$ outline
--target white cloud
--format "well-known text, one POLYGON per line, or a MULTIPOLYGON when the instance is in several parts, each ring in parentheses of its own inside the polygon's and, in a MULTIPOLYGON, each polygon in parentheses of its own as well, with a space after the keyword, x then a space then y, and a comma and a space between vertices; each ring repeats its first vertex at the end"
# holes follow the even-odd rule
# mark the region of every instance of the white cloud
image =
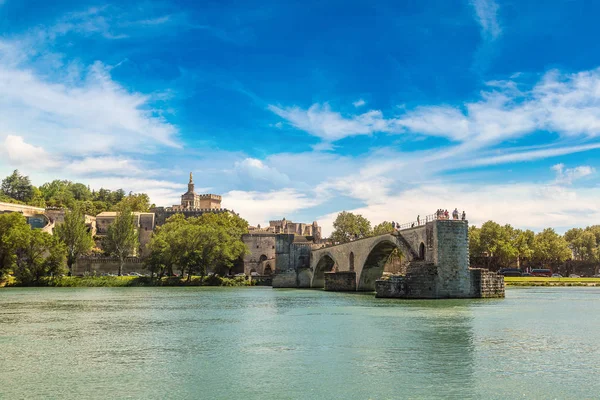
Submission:
POLYGON ((370 111, 347 118, 336 112, 332 111, 328 104, 313 104, 308 110, 304 110, 298 107, 293 107, 283 108, 269 104, 268 109, 286 120, 292 125, 326 141, 335 141, 350 136, 370 134, 389 130, 388 123, 383 117, 382 111, 370 111))
POLYGON ((560 163, 552 166, 552 170, 556 172, 556 178, 555 182, 558 184, 570 184, 574 181, 581 178, 591 175, 595 172, 594 168, 587 166, 580 166, 573 168, 565 168, 564 163, 560 163))
MULTIPOLYGON (((135 193, 144 193, 148 194, 152 202, 160 206, 168 206, 181 203, 180 196, 186 191, 186 184, 176 183, 164 180, 154 179, 145 179, 137 177, 93 177, 91 178, 86 178, 85 183, 89 185, 93 189, 108 188, 106 189, 115 190, 121 188, 127 192, 131 191, 135 193)), ((196 192, 203 192, 203 188, 196 188, 196 192)))
POLYGON ((362 99, 360 99, 358 100, 353 102, 352 104, 357 108, 365 105, 366 103, 366 101, 362 99))
POLYGON ((231 191, 223 195, 223 206, 238 213, 252 225, 256 226, 257 224, 266 225, 270 219, 280 219, 284 217, 300 210, 313 207, 321 203, 322 200, 290 188, 281 190, 266 192, 244 191, 231 191))
POLYGON ((253 158, 245 158, 244 160, 235 162, 234 167, 236 173, 241 180, 256 185, 266 185, 270 187, 275 186, 284 186, 289 184, 290 180, 288 176, 280 172, 276 169, 265 165, 263 161, 253 158))
POLYGON ((600 137, 600 69, 567 74, 556 71, 547 72, 541 80, 527 90, 519 90, 519 83, 511 81, 490 81, 478 101, 466 102, 459 106, 439 105, 427 105, 404 111, 401 115, 385 118, 380 110, 372 110, 362 114, 346 116, 332 110, 328 104, 314 104, 306 110, 296 107, 284 108, 270 105, 269 109, 296 127, 322 139, 327 144, 348 137, 359 135, 368 135, 379 132, 437 136, 468 145, 465 149, 471 151, 519 138, 538 131, 549 131, 567 138, 588 139, 600 137))
POLYGON ((457 163, 457 166, 480 166, 515 162, 526 161, 530 161, 569 154, 587 151, 600 148, 600 143, 593 143, 593 144, 574 146, 564 146, 526 151, 518 151, 516 152, 512 149, 508 149, 508 154, 498 155, 489 154, 486 156, 482 156, 472 159, 468 159, 462 162, 457 163))
POLYGON ((127 90, 111 79, 108 69, 102 64, 97 62, 87 68, 82 79, 71 82, 65 75, 60 82, 47 80, 27 67, 21 60, 16 66, 5 60, 2 46, 0 46, 0 132, 11 132, 29 142, 38 143, 48 151, 55 151, 78 154, 104 153, 116 150, 134 152, 147 152, 162 146, 178 147, 176 127, 168 122, 151 108, 149 96, 127 90))
POLYGON ((5 153, 8 160, 13 166, 28 166, 39 169, 57 166, 59 162, 51 157, 42 147, 35 146, 25 142, 21 136, 11 135, 7 135, 4 141, 2 148, 0 148, 0 154, 5 153))
POLYGON ((480 24, 482 31, 482 36, 493 39, 497 38, 501 33, 501 29, 498 20, 498 13, 499 5, 493 0, 472 0, 471 3, 474 8, 478 23, 480 24))
MULTIPOLYGON (((144 171, 131 160, 115 157, 106 156, 108 157, 89 157, 73 161, 65 167, 71 172, 78 175, 94 175, 109 174, 127 176, 138 175, 144 171)), ((149 171, 145 171, 146 174, 149 171)))

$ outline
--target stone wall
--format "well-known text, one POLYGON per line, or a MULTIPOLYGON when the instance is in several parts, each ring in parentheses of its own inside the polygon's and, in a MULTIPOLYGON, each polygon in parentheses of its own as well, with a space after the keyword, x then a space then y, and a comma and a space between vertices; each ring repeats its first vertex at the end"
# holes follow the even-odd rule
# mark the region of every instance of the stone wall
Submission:
MULTIPOLYGON (((109 257, 80 257, 73 267, 73 275, 89 275, 118 274, 119 265, 119 261, 117 258, 109 257)), ((142 259, 134 257, 127 258, 123 267, 123 274, 127 274, 131 272, 135 272, 143 274, 148 274, 149 272, 145 268, 142 259)))
POLYGON ((324 275, 324 290, 329 291, 356 291, 356 272, 352 271, 344 271, 340 272, 326 272, 324 275))
MULTIPOLYGON (((276 234, 275 247, 276 254, 275 265, 275 275, 273 278, 273 287, 307 287, 300 272, 305 270, 309 267, 311 252, 311 242, 298 243, 294 243, 295 235, 291 234, 276 234)), ((310 287, 310 279, 308 279, 308 287, 310 287)))
POLYGON ((244 256, 244 273, 249 276, 253 270, 262 276, 269 265, 272 274, 276 269, 275 254, 276 235, 268 233, 251 233, 242 235, 242 240, 249 249, 249 253, 244 256))
POLYGON ((470 269, 471 279, 471 289, 472 297, 479 298, 505 298, 505 290, 504 277, 493 272, 483 269, 470 269))

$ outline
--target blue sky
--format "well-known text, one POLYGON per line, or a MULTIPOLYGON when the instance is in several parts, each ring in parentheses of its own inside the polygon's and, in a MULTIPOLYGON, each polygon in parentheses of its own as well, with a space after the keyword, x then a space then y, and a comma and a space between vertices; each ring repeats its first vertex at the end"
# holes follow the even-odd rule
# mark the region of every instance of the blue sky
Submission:
POLYGON ((317 219, 328 234, 337 211, 348 210, 362 213, 375 223, 385 220, 408 221, 442 208, 466 210, 471 223, 479 224, 489 219, 537 230, 550 225, 560 230, 595 223, 599 220, 600 87, 599 3, 559 0, 547 2, 486 0, 385 2, 318 1, 205 2, 174 0, 121 2, 0 0, 0 173, 5 176, 17 167, 37 184, 56 178, 65 178, 105 187, 147 192, 158 205, 177 204, 191 170, 198 190, 224 195, 223 204, 255 224, 283 218, 309 222, 317 219))

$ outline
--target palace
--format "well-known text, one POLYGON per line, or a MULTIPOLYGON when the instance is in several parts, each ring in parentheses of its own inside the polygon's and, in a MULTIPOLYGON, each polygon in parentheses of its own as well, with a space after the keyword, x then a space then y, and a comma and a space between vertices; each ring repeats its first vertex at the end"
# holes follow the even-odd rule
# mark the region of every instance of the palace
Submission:
POLYGON ((181 204, 170 207, 155 207, 149 211, 156 215, 156 226, 163 225, 170 216, 177 214, 182 214, 186 217, 196 217, 206 213, 213 213, 232 212, 221 207, 222 196, 214 194, 196 194, 192 174, 190 171, 190 177, 187 192, 181 196, 181 204))
POLYGON ((190 177, 188 185, 188 191, 181 196, 181 205, 173 205, 173 210, 193 209, 214 210, 221 209, 221 202, 222 198, 220 195, 210 194, 196 194, 195 191, 192 172, 190 172, 190 177))

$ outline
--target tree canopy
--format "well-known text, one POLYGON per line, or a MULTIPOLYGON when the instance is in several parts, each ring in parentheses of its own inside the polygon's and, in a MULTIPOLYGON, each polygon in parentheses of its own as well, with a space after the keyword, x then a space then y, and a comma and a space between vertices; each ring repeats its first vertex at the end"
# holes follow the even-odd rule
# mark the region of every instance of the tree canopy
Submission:
POLYGON ((150 199, 146 193, 129 193, 128 196, 122 188, 114 191, 102 188, 96 191, 92 190, 86 184, 58 179, 45 183, 38 188, 32 185, 28 177, 20 174, 17 169, 12 174, 4 179, 0 191, 0 201, 26 204, 39 207, 51 207, 71 209, 78 207, 85 214, 94 216, 104 211, 118 211, 125 208, 140 212, 146 212, 150 207, 150 199))
POLYGON ((119 267, 118 276, 122 275, 123 266, 126 258, 133 255, 139 246, 138 233, 135 223, 135 216, 130 209, 126 208, 118 213, 115 219, 108 228, 107 234, 103 245, 105 251, 119 259, 119 267))
POLYGON ((24 284, 37 284, 43 276, 55 276, 63 273, 66 248, 56 237, 37 229, 32 229, 27 223, 25 217, 17 213, 0 214, 0 275, 12 272, 19 283, 24 284))
POLYGON ((8 198, 11 198, 20 202, 26 203, 32 200, 34 195, 34 188, 31 184, 29 177, 21 175, 18 170, 14 170, 14 172, 3 180, 1 184, 1 193, 8 198))
POLYGON ((522 267, 524 262, 536 266, 550 266, 564 262, 572 256, 566 238, 576 237, 574 232, 567 232, 564 237, 557 234, 553 229, 549 228, 537 234, 530 230, 523 230, 514 228, 510 225, 501 225, 492 221, 487 221, 479 228, 472 225, 469 229, 469 246, 471 257, 488 256, 488 261, 494 258, 502 266, 513 266, 522 267))
POLYGON ((392 233, 393 231, 392 223, 388 221, 384 221, 373 228, 373 234, 374 236, 381 235, 388 233, 392 233))
POLYGON ((331 236, 334 242, 341 243, 346 243, 354 240, 372 236, 371 222, 361 215, 356 215, 350 212, 342 211, 344 212, 339 213, 333 224, 334 230, 331 236))
POLYGON ((150 254, 146 262, 147 269, 161 277, 164 273, 172 274, 174 268, 178 268, 183 276, 186 272, 189 280, 194 273, 201 276, 206 275, 208 270, 229 269, 233 266, 235 261, 239 259, 248 251, 241 239, 241 235, 248 232, 248 223, 238 216, 226 213, 207 213, 198 217, 186 218, 181 214, 177 214, 169 218, 164 225, 158 228, 149 244, 150 254))
POLYGON ((85 223, 85 217, 83 212, 78 205, 71 211, 66 211, 64 219, 64 223, 57 225, 55 229, 54 233, 62 242, 66 246, 67 252, 67 264, 70 274, 72 271, 72 267, 78 257, 92 249, 94 242, 90 233, 85 223))

